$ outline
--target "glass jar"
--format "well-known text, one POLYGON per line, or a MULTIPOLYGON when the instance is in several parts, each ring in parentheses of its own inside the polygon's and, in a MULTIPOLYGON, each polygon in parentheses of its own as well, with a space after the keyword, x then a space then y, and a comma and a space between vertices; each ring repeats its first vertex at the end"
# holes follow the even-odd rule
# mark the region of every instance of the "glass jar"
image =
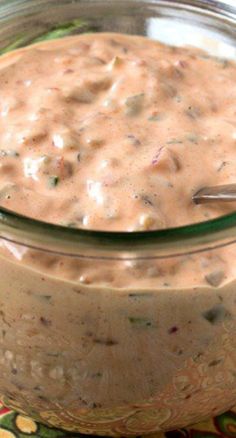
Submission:
MULTIPOLYGON (((161 231, 118 233, 78 230, 47 224, 20 216, 0 208, 0 393, 5 404, 42 422, 71 431, 101 435, 116 435, 129 436, 183 427, 228 409, 236 403, 236 245, 236 213, 203 223, 161 231)), ((39 40, 65 36, 70 33, 112 31, 146 35, 171 44, 189 44, 207 49, 214 54, 235 59, 236 8, 228 3, 209 0, 77 0, 50 0, 8 0, 0 2, 0 49, 4 52, 39 40)))

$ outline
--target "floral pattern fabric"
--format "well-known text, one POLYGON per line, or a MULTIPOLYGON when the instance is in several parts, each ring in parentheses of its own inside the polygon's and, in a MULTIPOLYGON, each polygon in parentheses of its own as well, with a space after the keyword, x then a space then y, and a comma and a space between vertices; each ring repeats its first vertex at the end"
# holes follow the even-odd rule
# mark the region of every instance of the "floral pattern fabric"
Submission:
MULTIPOLYGON (((29 437, 34 438, 86 438, 86 436, 81 434, 71 433, 56 429, 50 428, 36 422, 30 418, 12 411, 0 404, 0 438, 25 438, 29 437)), ((164 433, 158 433, 145 436, 151 438, 236 438, 236 408, 214 418, 188 428, 178 430, 164 433)), ((142 438, 142 434, 137 438, 142 438)))

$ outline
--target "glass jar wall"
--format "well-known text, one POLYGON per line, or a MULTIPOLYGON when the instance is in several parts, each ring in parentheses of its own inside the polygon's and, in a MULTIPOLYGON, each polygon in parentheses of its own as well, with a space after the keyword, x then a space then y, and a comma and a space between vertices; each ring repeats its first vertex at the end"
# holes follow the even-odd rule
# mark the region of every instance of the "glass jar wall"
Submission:
MULTIPOLYGON (((236 399, 236 348, 234 335, 236 327, 235 291, 236 269, 235 254, 236 214, 200 224, 157 232, 112 233, 77 230, 36 222, 0 208, 0 296, 1 300, 0 325, 0 393, 6 404, 43 422, 69 430, 102 435, 136 435, 181 427, 200 420, 207 415, 214 415, 234 406, 236 399)), ((224 3, 208 1, 65 1, 44 1, 10 1, 0 3, 0 44, 2 53, 36 41, 84 32, 113 31, 145 35, 172 44, 189 44, 203 48, 216 55, 235 58, 235 8, 224 3)))

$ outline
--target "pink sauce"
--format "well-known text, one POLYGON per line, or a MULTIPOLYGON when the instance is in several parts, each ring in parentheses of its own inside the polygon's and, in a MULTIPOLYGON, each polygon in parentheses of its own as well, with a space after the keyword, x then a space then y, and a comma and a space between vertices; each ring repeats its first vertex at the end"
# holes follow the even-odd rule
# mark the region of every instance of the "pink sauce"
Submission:
MULTIPOLYGON (((236 118, 236 67, 234 63, 212 58, 195 49, 168 47, 144 38, 113 34, 86 35, 47 42, 11 53, 0 59, 0 205, 35 218, 67 226, 100 230, 147 230, 193 223, 222 215, 235 209, 235 204, 194 205, 191 199, 194 192, 204 186, 235 182, 236 118)), ((160 260, 93 260, 65 257, 30 249, 1 240, 0 257, 0 324, 0 392, 9 405, 35 416, 52 425, 70 430, 105 435, 129 436, 182 427, 235 405, 236 395, 236 357, 235 324, 236 251, 234 246, 192 255, 160 260)))
POLYGON ((235 124, 236 68, 235 63, 209 58, 206 54, 195 49, 176 48, 165 46, 144 38, 113 34, 79 36, 51 42, 42 43, 10 54, 1 59, 0 68, 1 99, 0 106, 0 167, 1 205, 24 214, 46 221, 70 226, 94 229, 131 231, 164 228, 197 222, 219 216, 233 210, 234 204, 220 204, 197 206, 191 200, 193 193, 204 186, 235 182, 235 166, 236 128, 235 124))

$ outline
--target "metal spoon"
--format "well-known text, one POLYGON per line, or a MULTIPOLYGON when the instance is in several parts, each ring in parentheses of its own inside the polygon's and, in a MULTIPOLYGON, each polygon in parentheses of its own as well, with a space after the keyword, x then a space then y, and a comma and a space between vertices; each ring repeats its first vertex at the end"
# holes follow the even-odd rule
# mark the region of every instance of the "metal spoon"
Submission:
POLYGON ((193 195, 192 199, 195 203, 196 204, 200 204, 214 202, 231 202, 236 201, 236 184, 230 184, 226 185, 222 185, 210 187, 205 187, 201 189, 193 195))

